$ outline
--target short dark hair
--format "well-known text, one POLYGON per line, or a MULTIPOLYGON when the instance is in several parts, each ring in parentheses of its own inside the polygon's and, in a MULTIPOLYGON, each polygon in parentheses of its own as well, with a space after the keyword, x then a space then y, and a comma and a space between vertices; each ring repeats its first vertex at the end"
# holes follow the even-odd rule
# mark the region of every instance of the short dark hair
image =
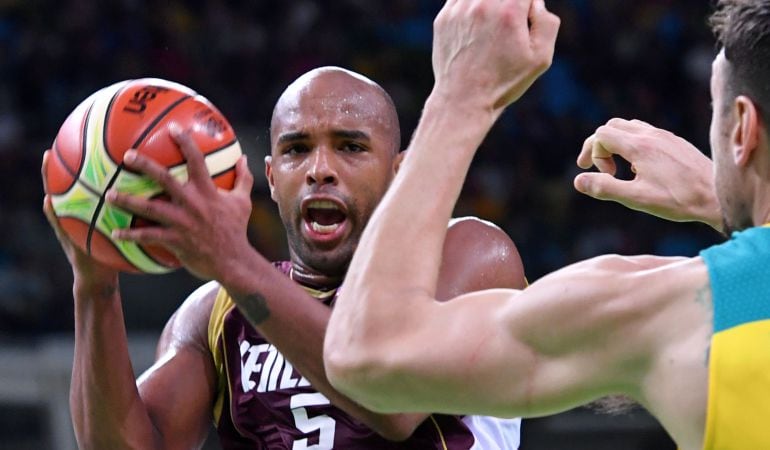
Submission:
POLYGON ((714 14, 710 17, 710 24, 720 46, 724 49, 724 53, 730 67, 727 73, 726 94, 732 98, 741 95, 749 96, 767 121, 770 111, 770 0, 718 0, 714 14))

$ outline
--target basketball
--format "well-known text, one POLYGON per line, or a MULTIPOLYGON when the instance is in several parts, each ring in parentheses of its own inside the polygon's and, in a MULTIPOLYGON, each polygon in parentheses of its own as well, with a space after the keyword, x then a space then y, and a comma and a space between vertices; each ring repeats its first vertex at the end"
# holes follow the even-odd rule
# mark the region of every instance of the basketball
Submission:
POLYGON ((235 164, 241 155, 241 148, 232 127, 218 109, 205 98, 183 85, 160 79, 147 78, 120 82, 97 91, 76 107, 63 123, 51 147, 51 155, 44 174, 47 194, 51 196, 54 211, 64 231, 77 246, 100 262, 124 272, 165 273, 179 267, 179 262, 171 252, 156 246, 143 246, 133 242, 113 240, 111 234, 112 229, 147 226, 154 223, 105 203, 105 193, 112 188, 125 193, 151 198, 163 196, 162 190, 154 181, 123 166, 123 155, 129 149, 133 149, 167 167, 175 178, 183 182, 187 179, 186 161, 169 132, 169 127, 176 127, 189 133, 204 155, 208 171, 217 187, 232 190, 235 177, 235 164))

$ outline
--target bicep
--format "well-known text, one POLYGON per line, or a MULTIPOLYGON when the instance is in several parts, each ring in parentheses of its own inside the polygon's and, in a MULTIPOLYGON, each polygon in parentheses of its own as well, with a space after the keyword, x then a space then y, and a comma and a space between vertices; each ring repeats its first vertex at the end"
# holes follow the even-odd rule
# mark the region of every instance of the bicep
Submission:
MULTIPOLYGON (((403 334, 402 339, 395 339, 387 369, 390 374, 385 382, 397 383, 400 387, 392 389, 384 387, 388 394, 387 398, 379 398, 378 408, 466 414, 477 414, 509 417, 538 414, 564 409, 578 387, 585 384, 580 360, 544 353, 526 332, 524 327, 518 330, 511 324, 519 320, 514 317, 526 314, 522 308, 510 310, 523 303, 518 290, 488 290, 464 295, 446 303, 434 303, 425 307, 421 314, 428 319, 415 332, 403 334)), ((374 383, 379 380, 374 372, 374 383)))
POLYGON ((535 283, 524 291, 506 290, 490 290, 464 295, 445 303, 431 301, 413 302, 402 333, 397 333, 383 358, 387 382, 400 383, 404 389, 386 389, 389 398, 379 398, 385 410, 390 407, 415 410, 507 416, 548 414, 573 407, 612 392, 632 393, 635 380, 646 363, 646 342, 636 335, 639 325, 650 306, 636 297, 650 291, 647 278, 637 275, 647 269, 672 261, 613 257, 586 262, 563 269, 535 283))
POLYGON ((207 345, 206 334, 211 302, 206 298, 196 298, 194 293, 171 318, 162 333, 157 350, 155 363, 137 379, 137 383, 140 395, 167 449, 200 448, 208 434, 212 418, 212 409, 216 391, 216 374, 212 357, 207 345))

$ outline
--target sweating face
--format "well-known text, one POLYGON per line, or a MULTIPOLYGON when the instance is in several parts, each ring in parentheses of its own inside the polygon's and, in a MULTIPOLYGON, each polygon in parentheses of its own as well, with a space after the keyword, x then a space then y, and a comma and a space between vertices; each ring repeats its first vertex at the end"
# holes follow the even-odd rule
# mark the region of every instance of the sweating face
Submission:
POLYGON ((328 68, 313 71, 301 77, 286 90, 277 103, 271 125, 271 157, 266 158, 266 169, 273 199, 278 205, 281 217, 287 232, 292 260, 304 268, 326 275, 342 275, 346 270, 365 225, 393 177, 400 138, 397 119, 392 104, 378 86, 360 76, 340 69, 328 68))
POLYGON ((742 178, 739 168, 734 159, 730 144, 730 133, 736 122, 736 115, 733 105, 733 99, 726 91, 728 80, 729 64, 722 50, 715 59, 712 65, 711 92, 713 104, 712 109, 712 119, 710 129, 710 141, 714 166, 714 172, 715 186, 723 217, 723 230, 728 235, 734 231, 738 231, 752 226, 752 219, 748 201, 744 197, 741 185, 742 178))

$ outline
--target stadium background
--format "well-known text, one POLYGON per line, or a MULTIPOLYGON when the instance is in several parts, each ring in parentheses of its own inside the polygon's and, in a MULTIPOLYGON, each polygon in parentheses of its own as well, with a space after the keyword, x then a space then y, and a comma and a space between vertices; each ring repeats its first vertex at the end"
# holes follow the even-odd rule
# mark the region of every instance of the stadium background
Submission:
MULTIPOLYGON (((285 237, 263 179, 262 156, 269 151, 268 126, 272 106, 283 88, 300 73, 319 65, 340 65, 369 75, 392 94, 399 110, 405 142, 410 136, 432 82, 430 60, 432 18, 443 2, 436 0, 268 0, 258 1, 178 0, 149 2, 140 0, 90 1, 4 0, 0 2, 0 449, 70 448, 66 392, 71 361, 72 327, 71 271, 41 212, 40 159, 68 112, 94 90, 121 79, 156 76, 187 84, 212 100, 233 123, 257 177, 250 236, 255 246, 270 258, 285 258, 285 237)), ((700 0, 651 0, 640 2, 613 0, 550 0, 547 5, 563 19, 553 66, 492 130, 470 173, 456 213, 477 215, 501 225, 517 243, 530 281, 571 262, 602 253, 692 255, 721 237, 704 225, 669 223, 580 195, 572 187, 576 157, 584 139, 611 117, 637 118, 676 132, 703 150, 708 150, 709 93, 708 80, 715 48, 706 23, 710 3, 700 0)), ((524 422, 522 449, 673 449, 659 426, 642 411, 610 418, 582 409, 553 417, 524 422)), ((123 278, 124 307, 139 372, 152 358, 152 346, 167 318, 198 282, 181 271, 167 276, 123 278)))

